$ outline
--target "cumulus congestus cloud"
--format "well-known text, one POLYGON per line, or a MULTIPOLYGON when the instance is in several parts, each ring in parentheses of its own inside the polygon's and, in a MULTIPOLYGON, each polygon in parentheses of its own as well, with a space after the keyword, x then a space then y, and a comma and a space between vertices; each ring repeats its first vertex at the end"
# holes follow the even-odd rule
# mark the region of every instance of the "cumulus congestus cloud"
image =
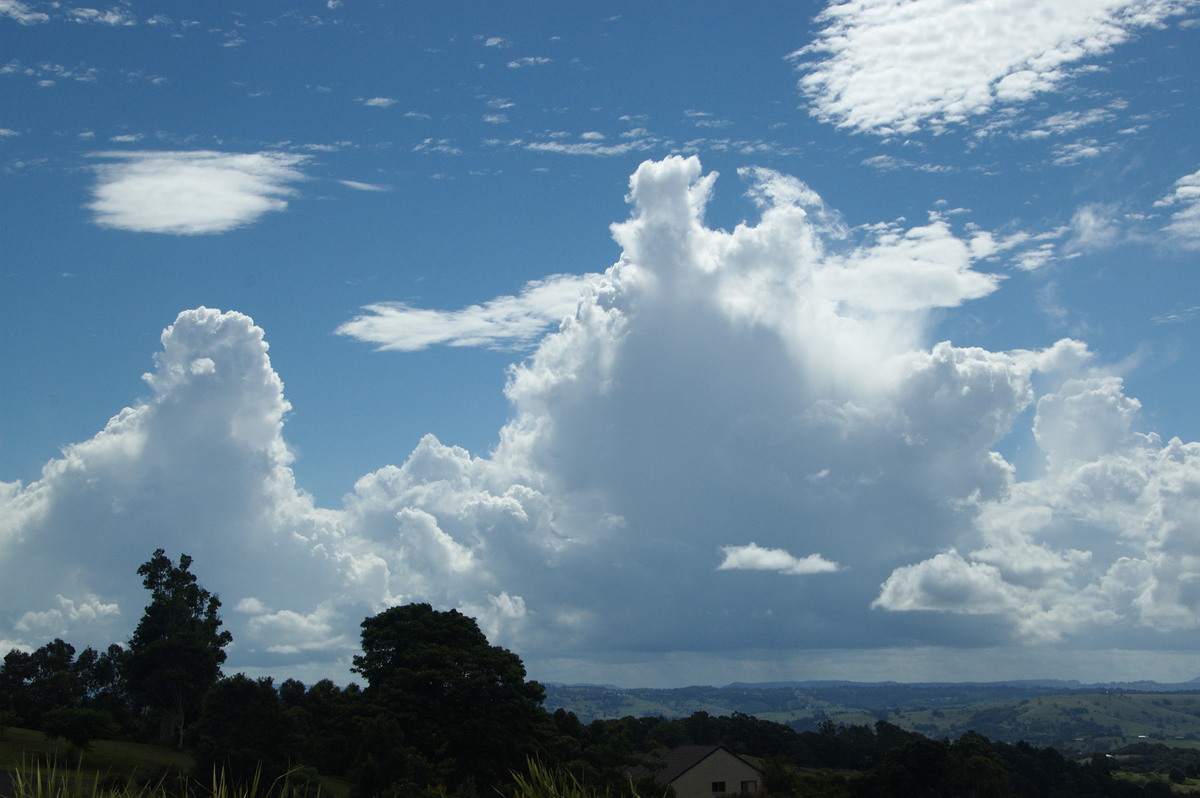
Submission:
POLYGON ((408 456, 360 478, 339 508, 321 508, 295 482, 284 434, 288 405, 260 329, 236 311, 186 310, 164 333, 147 399, 122 411, 93 439, 67 448, 32 485, 0 484, 0 639, 31 646, 57 634, 83 645, 127 637, 144 602, 132 571, 156 547, 193 554, 206 585, 222 594, 240 667, 345 661, 363 616, 394 603, 423 600, 475 614, 489 634, 533 663, 675 651, 694 659, 748 650, 799 651, 818 640, 825 649, 1103 640, 1114 628, 1167 636, 1198 626, 1200 447, 1138 431, 1138 403, 1080 341, 1063 340, 1038 351, 996 352, 931 340, 932 314, 1002 290, 1000 256, 1021 254, 934 214, 924 225, 849 224, 798 179, 763 169, 742 173, 760 218, 725 231, 707 227, 703 213, 717 182, 693 157, 643 163, 630 180, 631 218, 612 227, 622 257, 602 273, 558 279, 465 311, 435 312, 382 303, 339 331, 389 349, 522 341, 553 318, 566 318, 508 373, 511 419, 486 457, 425 437, 408 456), (1044 468, 1022 480, 996 449, 1029 418, 1044 468))

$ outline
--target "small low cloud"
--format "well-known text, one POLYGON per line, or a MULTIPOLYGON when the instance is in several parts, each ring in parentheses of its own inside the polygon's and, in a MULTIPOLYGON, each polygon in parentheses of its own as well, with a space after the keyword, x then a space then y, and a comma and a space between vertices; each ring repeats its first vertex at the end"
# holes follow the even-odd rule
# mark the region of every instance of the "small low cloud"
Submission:
POLYGON ((0 0, 0 17, 7 17, 23 25, 28 25, 44 23, 49 21, 50 17, 46 13, 32 11, 28 5, 17 0, 0 0))
POLYGON ((113 26, 132 26, 137 24, 136 20, 130 16, 124 10, 115 8, 106 10, 102 10, 90 8, 73 8, 67 10, 73 20, 80 23, 99 24, 113 26))
POLYGON ((360 191, 377 192, 392 190, 387 186, 350 180, 339 180, 341 184, 349 188, 360 191))
POLYGON ((525 57, 513 60, 508 62, 507 67, 514 69, 519 69, 532 66, 538 66, 551 63, 552 58, 536 56, 534 57, 525 57))
POLYGON ((94 624, 102 619, 119 616, 120 612, 118 604, 101 602, 95 595, 87 595, 77 602, 58 593, 56 597, 56 606, 43 611, 30 611, 23 614, 17 621, 14 628, 19 631, 48 636, 52 635, 59 636, 75 625, 94 624))
POLYGON ((367 107, 386 108, 396 104, 396 99, 385 97, 374 97, 360 101, 367 107))
POLYGON ((1071 233, 1065 245, 1072 251, 1095 251, 1109 248, 1119 241, 1121 234, 1121 226, 1114 206, 1097 203, 1090 203, 1079 208, 1073 216, 1070 227, 1071 233))
POLYGON ((1155 203, 1155 207, 1174 208, 1170 222, 1165 228, 1166 232, 1178 243, 1190 249, 1200 248, 1200 170, 1176 180, 1173 191, 1155 203))
POLYGON ((451 139, 441 139, 427 138, 412 147, 413 152, 437 153, 449 155, 461 155, 464 151, 453 143, 451 139))
POLYGON ((307 160, 306 156, 274 152, 238 154, 209 151, 115 152, 92 152, 90 157, 111 162, 93 167, 96 177, 92 202, 87 206, 94 214, 93 221, 99 226, 129 231, 185 235, 221 233, 252 223, 267 212, 287 209, 285 198, 296 192, 289 184, 305 179, 298 167, 307 160))
POLYGON ((649 150, 657 142, 653 139, 632 139, 613 144, 607 144, 587 132, 580 136, 580 141, 567 141, 562 139, 522 142, 515 142, 529 151, 545 152, 569 155, 581 155, 597 157, 609 157, 649 150))
POLYGON ((1095 139, 1082 139, 1074 142, 1055 145, 1052 149, 1052 163, 1057 166, 1073 166, 1085 161, 1095 158, 1111 150, 1115 145, 1108 143, 1103 143, 1095 139))
POLYGON ((483 304, 452 311, 415 308, 400 302, 379 303, 366 306, 364 313, 341 325, 336 332, 375 345, 384 350, 414 351, 438 345, 510 348, 527 345, 574 312, 586 287, 593 279, 592 275, 558 275, 528 283, 519 295, 498 297, 483 304))
POLYGON ((1044 138, 1051 135, 1063 135, 1081 128, 1109 121, 1115 120, 1115 110, 1123 110, 1125 106, 1120 102, 1111 107, 1091 109, 1087 111, 1078 111, 1068 110, 1057 113, 1045 119, 1034 128, 1021 134, 1021 138, 1044 138))
POLYGON ((752 542, 743 546, 725 546, 720 549, 725 558, 716 570, 761 570, 774 571, 788 575, 806 575, 836 572, 840 568, 837 563, 827 560, 817 553, 801 558, 796 557, 783 549, 763 548, 752 542))
POLYGON ((1012 601, 999 569, 990 564, 967 562, 955 551, 951 550, 918 564, 899 568, 885 582, 873 606, 893 611, 913 611, 918 610, 949 611, 968 614, 1001 613, 1009 609, 1012 601))

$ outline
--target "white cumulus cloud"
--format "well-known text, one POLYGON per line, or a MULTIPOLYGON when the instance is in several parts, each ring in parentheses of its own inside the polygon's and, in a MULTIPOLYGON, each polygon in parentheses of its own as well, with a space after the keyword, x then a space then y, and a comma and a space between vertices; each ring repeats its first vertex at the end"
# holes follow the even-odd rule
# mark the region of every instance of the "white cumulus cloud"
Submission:
POLYGON ((629 183, 630 217, 611 228, 621 257, 601 274, 547 279, 517 294, 451 313, 380 304, 339 330, 384 348, 410 350, 432 345, 535 345, 507 374, 511 417, 486 457, 426 435, 411 452, 357 480, 339 507, 322 508, 296 484, 284 432, 289 405, 267 353, 264 332, 243 314, 200 308, 183 312, 166 331, 147 382, 152 396, 117 413, 95 437, 68 447, 31 484, 0 483, 0 639, 30 647, 57 633, 81 646, 126 639, 144 602, 134 569, 157 547, 193 555, 202 581, 221 595, 237 646, 231 667, 272 666, 272 673, 326 674, 346 665, 362 617, 392 604, 422 600, 476 614, 495 641, 515 649, 547 678, 624 661, 643 684, 646 653, 691 667, 750 650, 782 663, 807 648, 892 651, 913 645, 986 647, 1059 640, 1114 649, 1130 631, 1187 650, 1200 620, 1200 445, 1140 431, 1140 405, 1081 341, 1064 340, 1037 350, 998 352, 930 340, 936 313, 1005 288, 979 264, 1024 237, 997 238, 936 216, 918 225, 848 223, 799 179, 761 168, 741 173, 759 218, 722 231, 703 222, 717 179, 691 157, 642 163, 629 183), (996 450, 1014 433, 1028 439, 1044 461, 1024 478, 996 450), (747 578, 746 569, 820 578, 747 578), (753 530, 754 543, 731 543, 731 530, 753 530))
MULTIPOLYGON (((1191 6, 1182 0, 966 0, 957 3, 943 0, 858 0, 832 4, 816 18, 821 27, 813 44, 791 55, 804 72, 799 85, 817 119, 856 131, 880 135, 909 134, 921 129, 940 130, 987 112, 999 105, 1024 102, 1041 93, 1060 88, 1081 64, 1128 40, 1140 28, 1156 25, 1191 6)), ((1072 157, 1084 157, 1083 151, 1075 150, 1072 157)))
POLYGON ((105 10, 83 7, 67 9, 73 20, 80 23, 102 24, 112 26, 131 26, 137 24, 135 19, 130 16, 125 10, 117 8, 105 10))
POLYGON ((839 569, 837 563, 826 560, 818 554, 812 554, 799 558, 782 549, 763 548, 753 542, 740 546, 725 546, 720 549, 725 556, 717 570, 768 570, 790 575, 803 575, 834 572, 839 569))
POLYGON ((373 344, 384 350, 414 351, 434 345, 512 347, 527 345, 574 311, 585 288, 594 276, 557 275, 525 285, 520 295, 495 298, 483 304, 451 311, 414 308, 403 303, 389 302, 368 305, 365 312, 338 327, 337 332, 373 344))
POLYGON ((221 233, 252 223, 267 212, 285 210, 288 204, 284 198, 296 193, 289 184, 302 180, 304 175, 298 168, 308 156, 271 152, 241 154, 206 151, 151 151, 117 152, 93 152, 92 157, 112 162, 95 166, 94 200, 87 205, 99 226, 137 232, 151 232, 181 235, 221 233))
POLYGON ((0 0, 0 17, 7 17, 23 25, 44 23, 49 21, 49 17, 46 13, 32 11, 28 5, 18 0, 0 0))

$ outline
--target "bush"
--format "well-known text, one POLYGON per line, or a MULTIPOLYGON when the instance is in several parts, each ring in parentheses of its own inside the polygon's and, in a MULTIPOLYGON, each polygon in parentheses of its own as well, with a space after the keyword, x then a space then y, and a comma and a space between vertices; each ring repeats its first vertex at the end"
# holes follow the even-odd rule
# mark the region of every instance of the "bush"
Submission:
POLYGON ((112 717, 108 712, 89 708, 60 707, 48 711, 42 718, 42 731, 49 738, 61 738, 79 750, 88 750, 94 740, 114 735, 118 729, 112 717))

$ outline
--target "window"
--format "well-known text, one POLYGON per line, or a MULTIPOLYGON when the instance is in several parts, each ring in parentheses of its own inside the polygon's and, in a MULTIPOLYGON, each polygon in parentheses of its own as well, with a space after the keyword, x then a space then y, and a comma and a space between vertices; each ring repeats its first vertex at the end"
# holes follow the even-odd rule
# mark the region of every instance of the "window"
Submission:
POLYGON ((715 781, 711 783, 711 792, 714 794, 724 794, 726 791, 726 783, 723 781, 715 781))
POLYGON ((757 780, 743 780, 740 784, 740 791, 743 793, 754 793, 758 791, 757 780))

